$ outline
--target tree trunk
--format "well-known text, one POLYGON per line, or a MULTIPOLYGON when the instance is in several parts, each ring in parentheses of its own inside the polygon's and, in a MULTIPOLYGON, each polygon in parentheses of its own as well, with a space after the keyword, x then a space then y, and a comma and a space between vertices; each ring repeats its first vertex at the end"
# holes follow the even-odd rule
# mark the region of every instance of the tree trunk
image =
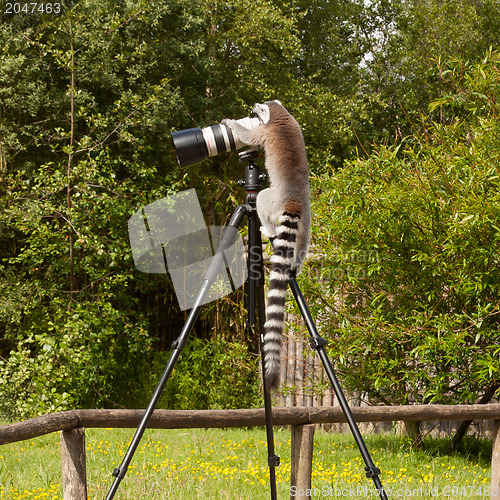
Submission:
MULTIPOLYGON (((461 422, 454 435, 451 445, 452 450, 455 450, 461 441, 463 437, 466 433, 473 420, 466 420, 461 422)), ((489 403, 497 390, 500 386, 500 382, 496 382, 496 383, 489 387, 485 393, 478 402, 477 404, 485 404, 489 403)))

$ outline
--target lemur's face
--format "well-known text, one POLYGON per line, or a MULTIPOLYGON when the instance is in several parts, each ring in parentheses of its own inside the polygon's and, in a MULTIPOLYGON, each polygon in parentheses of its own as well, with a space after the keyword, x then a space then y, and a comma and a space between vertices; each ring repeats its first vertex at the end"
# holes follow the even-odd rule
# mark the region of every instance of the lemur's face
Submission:
POLYGON ((252 113, 256 115, 260 122, 260 124, 265 124, 269 123, 271 110, 270 109, 269 104, 276 109, 276 104, 282 107, 281 101, 275 100, 273 101, 269 101, 263 104, 257 103, 252 111, 252 113))
POLYGON ((270 116, 270 112, 269 108, 267 104, 263 104, 257 103, 252 111, 252 113, 256 115, 260 122, 260 124, 266 124, 269 122, 270 116))

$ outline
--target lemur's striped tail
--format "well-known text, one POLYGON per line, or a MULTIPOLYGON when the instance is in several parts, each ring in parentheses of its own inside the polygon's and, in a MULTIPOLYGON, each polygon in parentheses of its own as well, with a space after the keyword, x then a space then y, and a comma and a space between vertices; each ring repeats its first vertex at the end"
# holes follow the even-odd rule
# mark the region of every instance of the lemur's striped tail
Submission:
POLYGON ((278 386, 280 378, 280 356, 282 336, 284 325, 285 303, 288 285, 287 281, 292 269, 294 258, 294 252, 298 229, 300 214, 284 212, 279 218, 276 236, 273 242, 273 254, 271 258, 272 265, 269 280, 269 288, 267 297, 266 320, 264 327, 264 343, 263 347, 266 384, 270 389, 278 386))

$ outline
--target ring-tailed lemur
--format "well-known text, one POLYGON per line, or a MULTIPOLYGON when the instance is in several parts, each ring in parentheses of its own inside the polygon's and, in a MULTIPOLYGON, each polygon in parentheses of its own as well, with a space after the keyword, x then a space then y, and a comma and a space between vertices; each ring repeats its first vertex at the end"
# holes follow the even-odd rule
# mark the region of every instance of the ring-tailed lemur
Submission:
POLYGON ((263 234, 273 239, 272 267, 270 272, 266 319, 264 327, 264 358, 266 381, 270 388, 276 388, 279 383, 280 373, 280 356, 288 278, 291 273, 299 274, 305 259, 309 243, 310 213, 310 194, 308 166, 304 140, 298 123, 277 100, 256 105, 252 112, 259 118, 260 125, 252 130, 245 128, 234 120, 227 119, 222 121, 245 144, 264 147, 265 165, 270 181, 270 187, 260 192, 257 198, 257 212, 261 221, 263 234))

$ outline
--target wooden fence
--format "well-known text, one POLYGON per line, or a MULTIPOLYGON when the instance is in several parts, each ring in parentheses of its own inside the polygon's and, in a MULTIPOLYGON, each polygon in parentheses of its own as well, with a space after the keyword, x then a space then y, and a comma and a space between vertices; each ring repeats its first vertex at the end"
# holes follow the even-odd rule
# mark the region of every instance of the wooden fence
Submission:
MULTIPOLYGON (((331 384, 327 381, 327 377, 320 359, 316 352, 311 349, 307 338, 300 334, 295 334, 292 329, 284 332, 281 350, 281 361, 280 384, 281 390, 276 397, 278 406, 290 407, 299 406, 313 407, 322 406, 335 406, 335 397, 331 384), (323 384, 328 388, 319 391, 317 386, 323 384)), ((288 322, 302 323, 302 319, 289 314, 288 322)))
MULTIPOLYGON (((0 426, 0 444, 22 441, 61 430, 61 452, 64 500, 85 500, 87 496, 85 459, 85 428, 137 428, 145 410, 74 410, 46 415, 22 422, 0 426)), ((494 426, 491 483, 491 500, 500 500, 500 404, 482 405, 419 405, 392 407, 363 407, 351 408, 356 422, 373 422, 463 420, 493 420, 494 426)), ((341 423, 346 421, 341 409, 336 407, 295 407, 291 408, 273 408, 274 425, 292 425, 292 461, 291 486, 296 486, 296 491, 304 490, 311 487, 312 455, 312 442, 315 424, 341 423)), ((163 429, 248 427, 265 425, 265 414, 263 409, 243 409, 235 410, 155 410, 148 428, 163 429)), ((384 478, 382 473, 381 480, 383 485, 384 478)))

